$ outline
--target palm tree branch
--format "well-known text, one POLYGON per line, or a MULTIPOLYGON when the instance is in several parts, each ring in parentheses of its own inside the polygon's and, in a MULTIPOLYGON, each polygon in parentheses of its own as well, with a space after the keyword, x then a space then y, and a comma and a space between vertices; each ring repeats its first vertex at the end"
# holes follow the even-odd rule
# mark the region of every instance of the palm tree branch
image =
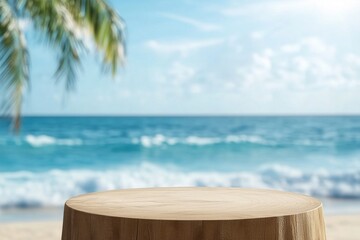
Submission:
POLYGON ((62 0, 69 4, 69 8, 75 19, 78 23, 86 27, 92 35, 97 48, 102 54, 102 61, 104 69, 111 69, 111 74, 115 75, 119 66, 123 65, 125 56, 125 25, 123 19, 108 5, 106 1, 102 0, 62 0))
POLYGON ((83 42, 77 35, 76 31, 78 28, 77 24, 68 8, 68 5, 64 2, 60 0, 25 0, 24 8, 33 21, 35 29, 40 31, 49 45, 59 50, 59 55, 57 68, 55 74, 58 81, 65 78, 65 85, 67 90, 73 89, 76 80, 77 70, 81 65, 80 57, 80 53, 83 48, 83 42))
POLYGON ((23 97, 23 92, 29 83, 29 56, 26 44, 26 40, 20 26, 19 21, 13 8, 6 0, 0 0, 0 76, 0 90, 1 90, 4 103, 2 110, 13 115, 14 125, 15 130, 18 130, 20 126, 20 116, 23 97))

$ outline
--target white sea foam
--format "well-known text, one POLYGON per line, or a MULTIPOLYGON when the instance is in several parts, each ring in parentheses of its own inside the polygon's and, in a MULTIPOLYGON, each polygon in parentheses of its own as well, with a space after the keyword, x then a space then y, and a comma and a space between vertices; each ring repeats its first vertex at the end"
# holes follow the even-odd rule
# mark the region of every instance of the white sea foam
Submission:
POLYGON ((191 145, 210 145, 218 143, 220 143, 222 140, 219 138, 201 137, 193 136, 188 136, 183 142, 183 143, 191 145))
POLYGON ((267 145, 271 145, 271 142, 267 141, 262 138, 258 136, 246 135, 231 135, 223 137, 209 137, 189 136, 181 138, 179 137, 168 137, 158 134, 154 136, 142 136, 138 138, 133 138, 132 143, 136 144, 140 144, 144 147, 150 147, 166 145, 173 145, 177 144, 190 145, 201 146, 218 144, 225 143, 247 143, 267 145))
POLYGON ((81 145, 82 143, 83 142, 79 139, 58 139, 50 136, 44 135, 37 135, 39 136, 32 135, 28 135, 25 137, 25 141, 29 144, 34 147, 40 147, 50 145, 59 145, 72 146, 81 145))
MULTIPOLYGON (((206 137, 193 135, 181 137, 173 137, 160 134, 153 135, 145 135, 138 137, 131 138, 131 143, 140 145, 147 148, 163 146, 181 145, 196 146, 204 146, 220 144, 251 144, 269 146, 274 146, 281 143, 274 141, 266 140, 260 136, 254 135, 230 135, 218 137, 206 137)), ((45 135, 26 135, 24 139, 26 143, 27 143, 34 147, 40 147, 52 145, 74 146, 86 144, 87 145, 95 145, 101 142, 97 139, 102 139, 101 143, 112 144, 116 143, 121 144, 127 141, 120 142, 119 139, 114 139, 110 140, 102 136, 91 137, 92 139, 84 140, 77 138, 63 139, 45 135)), ((296 145, 309 146, 329 146, 333 143, 323 143, 320 141, 303 140, 303 141, 298 140, 292 143, 296 145)))
POLYGON ((171 167, 162 167, 148 163, 144 163, 139 166, 129 166, 104 171, 96 170, 53 170, 41 173, 25 172, 0 173, 0 208, 23 207, 62 206, 68 197, 88 192, 125 188, 144 187, 187 186, 208 186, 241 187, 271 188, 302 193, 319 197, 340 198, 360 198, 360 170, 332 173, 322 170, 311 173, 281 165, 265 166, 254 172, 187 172, 171 167))
POLYGON ((176 138, 172 138, 166 137, 160 134, 158 134, 152 137, 148 136, 141 136, 139 140, 136 139, 132 142, 137 143, 141 143, 144 147, 159 146, 165 144, 172 145, 177 143, 177 142, 176 138))
POLYGON ((234 135, 230 135, 225 138, 225 142, 230 143, 244 143, 242 142, 249 143, 262 144, 267 145, 271 145, 271 142, 265 140, 259 136, 247 135, 238 135, 240 136, 234 135))

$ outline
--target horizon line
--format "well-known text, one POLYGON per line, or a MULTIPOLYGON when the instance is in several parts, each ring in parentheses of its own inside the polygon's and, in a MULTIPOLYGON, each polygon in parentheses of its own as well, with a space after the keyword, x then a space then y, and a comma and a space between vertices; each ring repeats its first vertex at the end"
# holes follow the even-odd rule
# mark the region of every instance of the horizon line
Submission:
MULTIPOLYGON (((348 117, 355 116, 360 116, 360 113, 301 113, 289 113, 269 114, 265 113, 257 114, 249 114, 243 113, 245 114, 26 114, 21 117, 303 117, 312 117, 310 116, 319 117, 334 117, 339 116, 337 117, 345 116, 343 117, 350 116, 348 117)), ((10 117, 8 116, 1 116, 4 117, 10 117)))

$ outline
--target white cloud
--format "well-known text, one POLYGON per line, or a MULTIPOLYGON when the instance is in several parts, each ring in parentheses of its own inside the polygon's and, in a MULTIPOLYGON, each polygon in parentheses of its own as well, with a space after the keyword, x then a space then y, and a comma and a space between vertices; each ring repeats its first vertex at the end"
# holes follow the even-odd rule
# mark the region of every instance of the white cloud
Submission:
MULTIPOLYGON (((232 112, 238 109, 243 112, 279 113, 290 112, 315 113, 320 111, 325 112, 349 112, 354 111, 354 107, 348 106, 351 99, 358 102, 354 94, 355 90, 360 89, 360 55, 354 51, 349 54, 318 37, 305 37, 296 41, 282 42, 274 44, 266 42, 261 42, 260 47, 256 44, 255 48, 249 47, 240 52, 235 51, 235 46, 240 46, 241 38, 232 37, 224 40, 224 44, 201 52, 195 53, 185 60, 181 58, 169 62, 166 67, 157 70, 157 75, 163 80, 158 83, 158 87, 167 97, 171 96, 187 103, 191 99, 209 99, 210 104, 207 109, 215 106, 218 99, 221 111, 227 111, 232 112)), ((158 56, 167 60, 169 56, 158 56)))
POLYGON ((356 65, 360 67, 360 56, 358 55, 356 55, 352 53, 348 54, 347 54, 345 58, 346 58, 346 60, 348 63, 356 65))
POLYGON ((298 42, 289 44, 285 44, 276 49, 268 49, 252 54, 250 64, 242 66, 238 68, 239 80, 243 88, 258 88, 279 89, 302 90, 322 89, 343 88, 347 88, 355 86, 360 86, 360 74, 356 70, 360 61, 360 56, 354 54, 350 55, 345 55, 337 53, 335 47, 328 44, 317 38, 304 38, 298 42))
POLYGON ((250 33, 250 37, 254 40, 260 40, 264 38, 265 34, 264 32, 260 31, 254 31, 250 33))
POLYGON ((221 14, 228 16, 268 16, 272 17, 281 15, 304 14, 309 14, 309 13, 324 17, 344 16, 357 13, 356 9, 359 9, 360 5, 360 2, 356 0, 289 0, 280 0, 276 1, 268 1, 245 4, 228 7, 221 10, 221 14))
POLYGON ((279 48, 283 53, 288 54, 298 54, 302 51, 303 52, 305 51, 309 53, 321 55, 325 55, 329 57, 333 57, 336 53, 336 48, 333 46, 324 43, 323 41, 316 37, 306 37, 295 43, 287 44, 285 44, 279 48))
POLYGON ((170 19, 178 21, 189 25, 198 29, 198 30, 205 31, 209 31, 207 32, 213 31, 217 31, 221 29, 220 25, 208 23, 204 22, 191 18, 179 15, 167 13, 163 13, 162 15, 167 18, 170 19))
POLYGON ((202 49, 219 45, 225 41, 222 39, 209 39, 205 40, 195 40, 189 41, 167 42, 160 42, 156 40, 150 40, 145 43, 145 46, 157 53, 164 54, 180 54, 181 56, 185 56, 189 55, 189 53, 202 49))
POLYGON ((178 86, 183 84, 192 79, 196 73, 194 68, 185 65, 179 62, 174 62, 168 71, 167 76, 167 81, 169 81, 178 86))
POLYGON ((307 57, 300 56, 296 56, 293 58, 293 62, 296 67, 297 70, 301 72, 305 72, 309 69, 310 65, 309 61, 305 58, 307 57))
POLYGON ((302 40, 299 44, 306 48, 310 51, 316 54, 326 55, 330 57, 334 56, 334 55, 336 51, 335 47, 334 47, 330 45, 326 44, 318 38, 314 37, 310 37, 302 40))
POLYGON ((265 70, 271 70, 272 62, 270 57, 266 54, 261 54, 255 53, 252 55, 253 63, 257 66, 265 70))
POLYGON ((152 74, 156 80, 155 81, 162 93, 165 93, 172 96, 177 96, 182 95, 189 92, 192 93, 200 93, 201 89, 196 89, 198 88, 193 86, 198 84, 196 82, 196 77, 198 74, 196 67, 185 64, 177 60, 177 61, 171 63, 167 68, 154 70, 153 69, 154 73, 152 74))
POLYGON ((301 47, 299 44, 286 44, 281 47, 281 51, 283 51, 285 53, 296 53, 300 51, 301 47))
POLYGON ((226 8, 221 11, 224 15, 229 16, 238 16, 247 15, 245 16, 257 14, 263 13, 262 14, 266 13, 267 14, 271 13, 272 14, 287 13, 291 11, 300 11, 304 9, 308 5, 308 1, 268 1, 266 2, 262 2, 247 4, 239 6, 226 8))

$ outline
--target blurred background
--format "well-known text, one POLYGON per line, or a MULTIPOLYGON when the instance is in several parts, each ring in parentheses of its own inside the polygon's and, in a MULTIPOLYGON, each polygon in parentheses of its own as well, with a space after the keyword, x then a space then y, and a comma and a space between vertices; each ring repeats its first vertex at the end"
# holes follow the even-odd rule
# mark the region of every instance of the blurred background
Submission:
POLYGON ((181 0, 175 2, 159 1, 108 1, 126 22, 127 57, 125 66, 114 78, 103 73, 96 46, 86 32, 80 34, 91 56, 83 59, 82 66, 74 92, 66 92, 61 84, 54 84, 53 74, 56 69, 56 56, 47 46, 39 45, 39 39, 30 20, 25 18, 22 23, 31 56, 31 90, 24 93, 22 126, 18 135, 11 132, 11 118, 3 118, 0 122, 0 222, 62 220, 62 205, 69 197, 87 192, 138 187, 183 186, 213 186, 271 188, 307 194, 322 199, 327 215, 359 214, 360 208, 360 2, 355 0, 253 1, 203 1, 181 0))

